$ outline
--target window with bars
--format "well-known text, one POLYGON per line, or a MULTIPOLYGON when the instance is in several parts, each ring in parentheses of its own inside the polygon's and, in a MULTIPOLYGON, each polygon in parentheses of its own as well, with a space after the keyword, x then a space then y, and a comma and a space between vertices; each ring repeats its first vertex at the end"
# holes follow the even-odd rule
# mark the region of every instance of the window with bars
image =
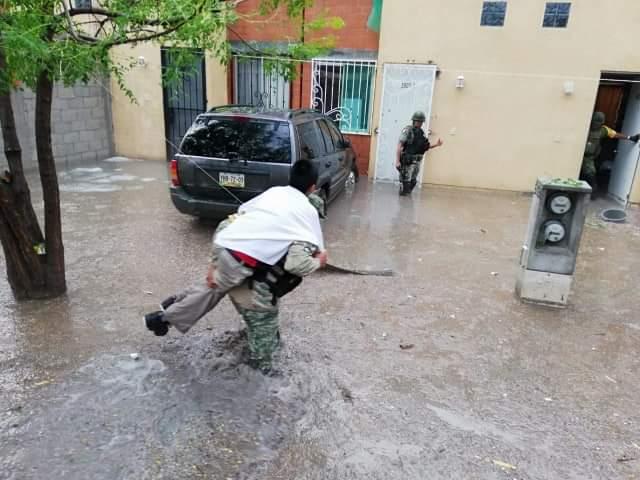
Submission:
POLYGON ((338 60, 330 59, 324 60, 318 59, 312 61, 312 71, 311 106, 316 110, 329 116, 339 125, 341 130, 346 133, 358 133, 365 134, 369 133, 374 89, 376 62, 369 60, 338 60))
POLYGON ((548 28, 565 28, 567 27, 570 14, 571 4, 570 2, 547 2, 546 4, 543 22, 543 27, 548 28))
POLYGON ((235 56, 234 61, 234 100, 235 104, 250 105, 271 109, 275 108, 286 109, 290 107, 290 83, 286 78, 276 72, 265 69, 264 59, 260 58, 235 56))
POLYGON ((504 26, 507 7, 507 1, 484 1, 483 4, 481 19, 481 26, 494 26, 499 27, 504 26))

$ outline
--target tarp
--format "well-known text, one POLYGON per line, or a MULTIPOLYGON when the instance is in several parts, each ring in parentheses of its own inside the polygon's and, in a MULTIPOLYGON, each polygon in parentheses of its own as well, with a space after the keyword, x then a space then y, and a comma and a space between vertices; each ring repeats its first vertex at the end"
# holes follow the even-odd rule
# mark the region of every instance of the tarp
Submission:
POLYGON ((378 32, 380 32, 381 23, 382 11, 383 0, 373 0, 372 5, 372 9, 367 23, 367 27, 371 30, 378 32))

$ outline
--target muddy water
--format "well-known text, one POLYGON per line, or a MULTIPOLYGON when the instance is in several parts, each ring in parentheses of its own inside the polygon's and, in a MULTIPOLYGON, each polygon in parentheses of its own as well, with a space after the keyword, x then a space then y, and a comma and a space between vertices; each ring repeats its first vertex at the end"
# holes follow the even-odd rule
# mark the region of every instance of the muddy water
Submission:
POLYGON ((53 301, 15 304, 4 280, 0 281, 0 479, 252 478, 285 479, 496 478, 541 479, 640 478, 639 376, 640 298, 637 294, 640 243, 640 218, 634 209, 626 225, 604 224, 592 216, 587 224, 571 307, 560 312, 523 305, 513 297, 517 254, 524 232, 530 198, 524 195, 429 188, 415 193, 413 198, 399 198, 391 186, 362 184, 331 206, 324 232, 333 262, 353 267, 392 268, 398 273, 393 279, 317 274, 285 300, 281 318, 284 344, 278 363, 283 375, 268 379, 244 367, 242 325, 227 301, 185 337, 174 332, 161 340, 142 330, 140 316, 166 295, 201 277, 213 226, 177 214, 168 198, 164 164, 114 161, 67 170, 61 177, 69 294, 53 301))

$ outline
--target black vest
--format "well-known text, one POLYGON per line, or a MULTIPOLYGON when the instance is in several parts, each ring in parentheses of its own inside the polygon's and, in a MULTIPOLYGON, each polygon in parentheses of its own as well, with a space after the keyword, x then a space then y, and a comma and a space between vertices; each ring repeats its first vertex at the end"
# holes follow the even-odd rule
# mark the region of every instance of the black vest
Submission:
POLYGON ((302 278, 287 272, 284 268, 286 260, 286 254, 278 263, 272 266, 267 265, 260 262, 254 269, 254 273, 250 278, 251 282, 255 281, 267 284, 270 290, 273 295, 272 304, 275 305, 278 298, 282 297, 296 288, 302 283, 302 278))
POLYGON ((428 150, 430 146, 429 141, 426 137, 423 130, 420 128, 414 127, 410 127, 410 129, 407 141, 404 147, 403 153, 410 155, 422 155, 428 150))

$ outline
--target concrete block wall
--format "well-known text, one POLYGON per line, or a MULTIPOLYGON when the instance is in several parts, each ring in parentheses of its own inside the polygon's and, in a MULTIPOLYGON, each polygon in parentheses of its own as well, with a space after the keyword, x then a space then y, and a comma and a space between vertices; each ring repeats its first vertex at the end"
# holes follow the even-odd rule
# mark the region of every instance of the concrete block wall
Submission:
MULTIPOLYGON (((112 156, 114 151, 109 86, 109 81, 97 80, 86 85, 82 84, 71 87, 55 85, 52 109, 52 142, 55 160, 58 165, 89 163, 112 156)), ((35 141, 35 93, 27 89, 13 92, 12 98, 17 129, 23 152, 23 162, 26 170, 33 170, 37 168, 35 141)), ((6 160, 4 153, 0 153, 0 167, 6 170, 6 160)), ((0 137, 0 152, 5 151, 0 137)))

